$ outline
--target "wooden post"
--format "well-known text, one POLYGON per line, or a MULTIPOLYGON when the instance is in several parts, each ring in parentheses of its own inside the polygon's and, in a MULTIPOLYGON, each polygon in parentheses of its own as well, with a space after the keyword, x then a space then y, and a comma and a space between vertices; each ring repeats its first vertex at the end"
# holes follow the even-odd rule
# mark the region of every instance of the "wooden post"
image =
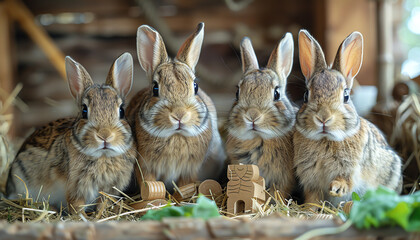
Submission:
POLYGON ((32 39, 44 52, 46 54, 50 61, 60 74, 66 81, 65 61, 65 57, 61 50, 57 47, 44 29, 34 23, 34 17, 24 4, 18 0, 7 0, 6 3, 8 8, 8 12, 11 17, 18 22, 25 31, 32 39))
POLYGON ((393 0, 377 0, 376 4, 377 8, 377 49, 378 53, 377 57, 378 65, 378 76, 377 87, 378 89, 377 102, 382 105, 386 108, 392 104, 392 98, 391 94, 394 84, 394 63, 392 43, 393 42, 392 25, 392 8, 393 0))
MULTIPOLYGON (((4 90, 5 92, 10 93, 13 87, 12 65, 11 50, 10 27, 10 21, 8 17, 6 6, 5 2, 0 2, 0 73, 1 79, 0 84, 0 88, 4 90)), ((4 102, 8 96, 0 96, 1 101, 4 102)))
MULTIPOLYGON (((4 94, 0 94, 0 101, 4 104, 6 100, 12 92, 14 87, 13 76, 13 71, 14 67, 12 63, 13 63, 12 52, 11 29, 10 27, 11 23, 10 19, 8 15, 6 3, 4 2, 0 2, 0 88, 4 94)), ((13 121, 9 121, 11 125, 8 132, 8 136, 13 137, 14 133, 14 126, 13 121)), ((13 113, 13 106, 9 106, 9 109, 2 114, 9 114, 13 113)), ((0 106, 0 113, 2 108, 4 106, 0 106)))
POLYGON ((392 8, 393 0, 376 0, 377 40, 377 60, 378 66, 377 71, 378 75, 377 82, 377 88, 378 92, 376 105, 371 110, 372 114, 369 118, 375 125, 381 129, 385 136, 389 138, 393 132, 395 116, 396 105, 392 97, 392 90, 394 86, 394 61, 392 47, 393 38, 392 33, 392 8))

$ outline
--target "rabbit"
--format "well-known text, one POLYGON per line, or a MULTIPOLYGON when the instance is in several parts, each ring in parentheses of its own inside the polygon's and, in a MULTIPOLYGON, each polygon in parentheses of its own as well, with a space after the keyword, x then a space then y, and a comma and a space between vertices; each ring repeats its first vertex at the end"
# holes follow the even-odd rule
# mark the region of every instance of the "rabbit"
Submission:
POLYGON ((212 178, 217 180, 224 166, 225 154, 217 125, 217 116, 215 107, 212 101, 198 85, 197 79, 194 70, 199 58, 204 34, 204 23, 200 23, 195 31, 182 45, 175 58, 169 58, 162 38, 157 31, 146 25, 139 26, 137 33, 137 47, 138 59, 148 78, 150 85, 137 93, 131 100, 127 110, 127 114, 136 136, 137 150, 139 154, 136 174, 138 182, 159 180, 164 182, 169 189, 173 180, 179 187, 196 181, 212 178))
POLYGON ((133 59, 129 53, 123 53, 113 64, 106 79, 106 83, 101 85, 94 83, 85 68, 68 56, 65 59, 67 77, 70 91, 79 107, 79 113, 77 117, 56 120, 37 130, 27 138, 18 152, 11 166, 7 183, 7 198, 17 198, 21 194, 25 195, 26 186, 30 196, 35 197, 39 195, 41 200, 49 200, 50 204, 58 209, 66 204, 70 213, 86 213, 81 207, 95 200, 99 195, 99 191, 115 194, 119 194, 113 187, 123 190, 127 187, 134 175, 134 166, 136 159, 133 136, 129 125, 124 116, 124 100, 132 87, 133 67, 133 59))
POLYGON ((267 189, 273 186, 285 197, 290 195, 296 184, 293 166, 293 149, 292 140, 297 109, 289 100, 286 94, 287 78, 292 70, 294 51, 293 37, 291 33, 287 33, 271 54, 266 68, 260 68, 253 48, 250 39, 246 37, 242 40, 240 47, 241 53, 243 76, 238 85, 235 102, 229 114, 226 126, 228 137, 226 143, 226 149, 228 157, 232 163, 253 164, 259 166, 260 176, 265 178, 267 189))
POLYGON ((300 66, 306 81, 307 90, 304 95, 304 103, 297 114, 296 125, 296 131, 293 136, 294 152, 294 163, 297 175, 303 188, 306 203, 316 203, 321 200, 325 200, 337 206, 340 202, 350 200, 353 192, 362 195, 369 189, 382 185, 401 193, 402 187, 401 159, 389 146, 379 129, 374 125, 358 115, 350 97, 350 91, 352 87, 354 78, 361 68, 363 56, 363 35, 358 32, 353 32, 341 43, 332 66, 328 67, 322 49, 316 40, 305 30, 301 30, 298 37, 300 66))

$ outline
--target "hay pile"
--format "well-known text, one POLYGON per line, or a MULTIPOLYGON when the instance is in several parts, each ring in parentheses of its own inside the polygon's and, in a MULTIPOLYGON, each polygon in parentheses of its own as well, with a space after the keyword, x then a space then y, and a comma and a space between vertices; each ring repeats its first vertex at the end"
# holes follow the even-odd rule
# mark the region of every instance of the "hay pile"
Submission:
POLYGON ((9 94, 1 88, 0 91, 0 191, 4 192, 5 188, 5 183, 7 175, 8 174, 4 174, 8 168, 10 163, 14 156, 14 150, 8 138, 7 133, 9 132, 13 118, 13 115, 11 107, 14 104, 21 109, 26 109, 27 107, 21 100, 16 97, 22 88, 22 84, 18 84, 13 91, 9 94), (6 99, 2 102, 1 99, 6 99))
POLYGON ((403 159, 405 159, 403 168, 404 174, 404 187, 409 193, 420 190, 419 182, 420 176, 420 96, 414 93, 409 95, 405 98, 397 109, 394 129, 391 138, 390 142, 401 155, 403 159))
MULTIPOLYGON (((63 221, 84 221, 101 222, 114 220, 139 221, 141 216, 147 211, 151 209, 155 209, 160 207, 146 207, 145 209, 135 210, 130 206, 141 201, 139 195, 133 197, 125 196, 120 197, 101 192, 101 202, 104 201, 103 207, 94 212, 87 213, 87 216, 81 215, 68 215, 64 214, 63 209, 54 209, 49 206, 48 202, 40 202, 36 199, 23 197, 19 200, 9 200, 2 198, 0 202, 0 220, 6 220, 11 223, 16 222, 42 222, 53 223, 63 221)), ((222 194, 218 196, 207 196, 214 200, 219 208, 219 214, 233 219, 246 218, 251 220, 274 214, 280 216, 304 219, 331 219, 338 215, 339 212, 343 210, 343 207, 336 208, 325 201, 322 205, 312 204, 307 204, 299 205, 294 201, 290 199, 284 199, 277 192, 274 196, 270 196, 265 203, 258 208, 256 213, 246 213, 242 215, 234 216, 226 212, 226 203, 227 197, 224 190, 222 194), (311 210, 314 206, 322 209, 318 212, 311 210)), ((166 200, 173 205, 180 206, 195 203, 198 196, 193 196, 189 201, 177 202, 168 192, 166 200)))

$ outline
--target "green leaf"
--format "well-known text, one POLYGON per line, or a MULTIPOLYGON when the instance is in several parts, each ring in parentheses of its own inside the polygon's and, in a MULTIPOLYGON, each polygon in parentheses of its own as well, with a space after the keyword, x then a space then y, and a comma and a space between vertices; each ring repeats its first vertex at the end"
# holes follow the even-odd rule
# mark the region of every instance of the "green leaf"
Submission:
POLYGON ((213 217, 217 217, 220 216, 218 208, 214 201, 212 201, 209 199, 201 195, 197 201, 197 205, 193 210, 193 217, 200 217, 206 220, 213 217))
POLYGON ((160 209, 153 210, 149 210, 140 220, 160 220, 166 217, 188 217, 208 219, 214 217, 220 216, 217 205, 212 201, 203 196, 199 196, 196 204, 187 205, 183 206, 172 206, 168 205, 160 209))
POLYGON ((184 205, 186 206, 176 207, 177 208, 182 208, 184 212, 183 217, 192 217, 193 215, 194 208, 198 207, 195 205, 184 205))
POLYGON ((368 229, 372 226, 377 227, 379 226, 379 221, 374 217, 370 215, 367 215, 364 220, 364 228, 368 229))
POLYGON ((415 207, 415 208, 410 216, 409 221, 408 231, 416 231, 420 232, 420 202, 417 202, 417 204, 415 204, 419 206, 415 207))
POLYGON ((396 192, 384 187, 379 187, 375 190, 368 190, 365 195, 357 200, 358 196, 353 193, 352 198, 355 200, 353 204, 352 209, 349 215, 349 219, 354 223, 357 228, 363 229, 368 229, 372 227, 393 226, 398 225, 408 231, 420 231, 420 191, 411 195, 399 196, 396 192))
POLYGON ((412 211, 410 208, 409 204, 405 202, 399 202, 396 207, 386 212, 386 216, 394 221, 401 226, 406 230, 408 230, 409 222, 409 218, 412 211))
POLYGON ((179 217, 184 215, 184 210, 181 208, 174 207, 172 206, 167 206, 169 207, 164 207, 160 209, 152 210, 150 210, 140 219, 145 220, 160 220, 165 217, 179 217))
POLYGON ((355 201, 360 201, 360 199, 359 195, 355 192, 353 192, 352 195, 352 200, 355 201))

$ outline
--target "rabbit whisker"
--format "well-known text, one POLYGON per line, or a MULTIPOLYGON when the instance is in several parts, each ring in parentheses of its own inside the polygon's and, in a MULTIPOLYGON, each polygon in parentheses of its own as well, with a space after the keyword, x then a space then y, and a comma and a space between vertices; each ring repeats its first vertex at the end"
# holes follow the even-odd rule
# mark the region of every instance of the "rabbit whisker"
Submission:
MULTIPOLYGON (((198 134, 198 135, 201 139, 201 140, 203 143, 206 142, 203 135, 202 134, 198 134)), ((200 128, 194 125, 193 124, 193 128, 196 129, 197 132, 200 132, 200 128)))
MULTIPOLYGON (((147 171, 150 171, 150 169, 147 163, 144 158, 140 153, 141 152, 136 151, 138 150, 136 148, 135 151, 138 155, 139 157, 140 155, 141 160, 144 164, 145 168, 146 166, 147 171)), ((139 159, 136 157, 135 156, 136 161, 136 165, 138 166, 141 173, 142 175, 142 170, 139 163, 138 162, 139 159)))

